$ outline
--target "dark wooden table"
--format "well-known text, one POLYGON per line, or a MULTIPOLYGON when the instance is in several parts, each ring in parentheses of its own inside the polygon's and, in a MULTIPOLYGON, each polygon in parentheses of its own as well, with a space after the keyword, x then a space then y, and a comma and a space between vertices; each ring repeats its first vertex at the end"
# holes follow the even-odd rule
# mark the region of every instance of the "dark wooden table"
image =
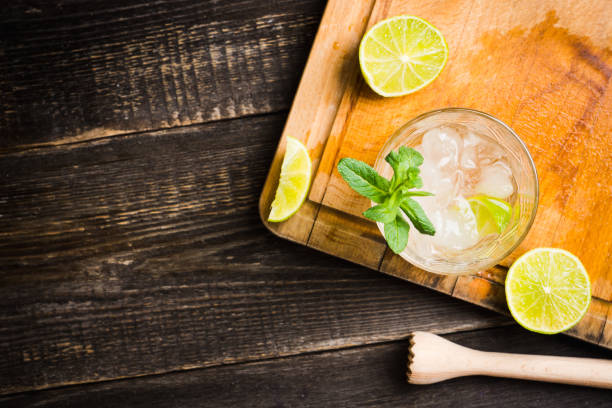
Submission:
POLYGON ((414 386, 405 384, 406 336, 412 330, 431 330, 461 344, 487 350, 612 358, 612 352, 562 336, 539 336, 519 328, 508 318, 276 238, 263 227, 257 212, 257 199, 326 2, 321 0, 231 1, 103 1, 68 0, 57 2, 15 0, 0 8, 0 401, 1 407, 232 406, 441 406, 592 407, 612 406, 612 393, 603 390, 479 377, 458 379, 431 386, 414 386))

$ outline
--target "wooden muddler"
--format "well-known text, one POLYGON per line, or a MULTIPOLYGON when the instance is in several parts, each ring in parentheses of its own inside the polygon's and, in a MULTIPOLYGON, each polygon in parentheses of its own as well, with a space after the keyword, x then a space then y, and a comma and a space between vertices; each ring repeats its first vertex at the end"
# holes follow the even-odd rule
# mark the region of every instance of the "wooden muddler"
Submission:
POLYGON ((423 332, 414 332, 411 337, 408 361, 407 379, 410 384, 429 384, 461 376, 480 375, 552 382, 604 388, 612 388, 612 360, 503 353, 478 351, 458 345, 434 334, 423 332))

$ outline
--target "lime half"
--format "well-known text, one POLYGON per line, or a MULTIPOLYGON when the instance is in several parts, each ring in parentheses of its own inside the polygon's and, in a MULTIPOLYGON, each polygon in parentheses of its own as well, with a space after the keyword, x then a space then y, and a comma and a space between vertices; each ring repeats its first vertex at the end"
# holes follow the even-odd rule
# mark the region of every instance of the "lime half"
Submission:
POLYGON ((511 220, 512 212, 512 206, 506 201, 496 198, 483 195, 477 195, 467 200, 475 216, 478 230, 481 235, 485 235, 493 233, 501 234, 506 228, 511 220))
POLYGON ((401 96, 417 91, 433 81, 439 74, 447 61, 448 53, 447 45, 440 31, 424 20, 418 17, 402 15, 383 20, 375 25, 366 33, 361 41, 359 51, 359 60, 362 73, 366 81, 375 92, 383 96, 401 96))
POLYGON ((519 324, 529 330, 544 334, 554 334, 567 330, 576 324, 584 315, 589 307, 591 295, 589 277, 583 265, 577 257, 565 250, 553 248, 539 248, 530 251, 519 258, 510 268, 506 278, 505 289, 508 306, 512 315, 519 324))
POLYGON ((274 222, 280 222, 286 220, 298 210, 306 198, 310 182, 311 172, 311 161, 306 148, 301 142, 296 139, 291 137, 287 137, 286 151, 282 163, 279 183, 274 200, 271 205, 271 211, 267 221, 274 222))

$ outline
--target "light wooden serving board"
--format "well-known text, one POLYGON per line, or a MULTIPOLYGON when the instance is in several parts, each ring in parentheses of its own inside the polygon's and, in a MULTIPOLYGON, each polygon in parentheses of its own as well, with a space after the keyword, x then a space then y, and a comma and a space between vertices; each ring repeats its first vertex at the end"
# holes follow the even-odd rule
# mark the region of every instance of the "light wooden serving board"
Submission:
POLYGON ((587 315, 569 334, 612 349, 612 8, 607 0, 529 0, 496 2, 471 0, 430 1, 426 0, 329 0, 286 125, 261 196, 260 211, 265 224, 278 235, 400 278, 411 281, 488 308, 507 313, 503 284, 507 266, 519 255, 530 248, 548 246, 565 248, 581 258, 591 277, 593 299, 587 315), (426 111, 451 106, 474 108, 494 115, 511 126, 526 143, 535 161, 540 181, 540 204, 535 222, 525 241, 502 265, 475 275, 456 277, 431 274, 409 264, 389 250, 375 225, 361 216, 369 201, 352 192, 337 173, 336 164, 341 157, 354 157, 372 164, 384 141, 406 121, 426 111), (411 95, 397 98, 381 98, 371 91, 359 74, 357 51, 359 42, 366 29, 382 19, 399 14, 416 15, 429 21, 443 33, 449 47, 449 60, 441 75, 429 86, 411 95), (277 185, 286 139, 290 135, 304 142, 313 161, 313 181, 308 199, 296 215, 284 223, 272 224, 265 221, 277 185))

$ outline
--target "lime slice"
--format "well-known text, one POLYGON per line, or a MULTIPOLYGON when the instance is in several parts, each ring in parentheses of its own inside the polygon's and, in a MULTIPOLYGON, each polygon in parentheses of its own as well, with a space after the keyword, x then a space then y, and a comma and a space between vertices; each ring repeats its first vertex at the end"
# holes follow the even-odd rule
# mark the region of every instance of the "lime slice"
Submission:
POLYGON ((439 74, 447 61, 448 53, 447 45, 440 31, 421 18, 403 15, 390 18, 382 21, 373 26, 365 35, 361 41, 359 51, 359 60, 362 73, 366 81, 375 92, 383 96, 401 96, 417 91, 433 81, 439 74))
POLYGON ((271 211, 267 221, 274 222, 280 222, 286 220, 298 210, 306 198, 310 182, 311 172, 311 161, 306 148, 301 142, 294 138, 288 137, 287 139, 286 150, 281 169, 279 184, 277 188, 274 200, 271 206, 271 211))
POLYGON ((501 234, 506 228, 511 220, 512 212, 512 206, 506 201, 493 197, 482 195, 478 195, 468 199, 471 208, 475 215, 478 230, 481 235, 485 235, 494 233, 501 234))
POLYGON ((511 266, 507 275, 505 289, 508 306, 512 315, 519 324, 529 330, 544 334, 554 334, 567 330, 576 324, 585 314, 589 306, 591 296, 589 278, 583 265, 577 257, 565 250, 552 248, 539 248, 530 251, 523 255, 511 266))

